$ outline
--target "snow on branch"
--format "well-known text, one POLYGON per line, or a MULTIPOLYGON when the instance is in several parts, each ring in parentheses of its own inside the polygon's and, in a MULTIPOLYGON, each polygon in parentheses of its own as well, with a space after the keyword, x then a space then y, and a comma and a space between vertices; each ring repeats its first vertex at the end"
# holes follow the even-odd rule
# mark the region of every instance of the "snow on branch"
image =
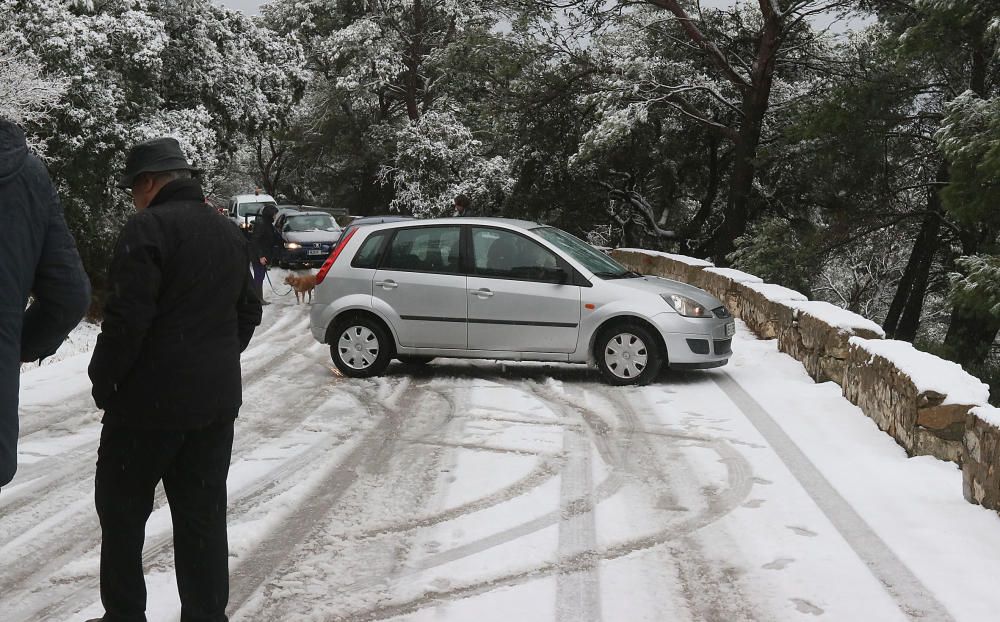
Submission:
MULTIPOLYGON (((45 76, 42 72, 41 66, 28 55, 20 51, 20 41, 11 33, 0 34, 0 117, 10 120, 20 125, 35 125, 45 121, 53 107, 57 104, 68 86, 67 79, 45 76)), ((33 144, 32 148, 39 148, 38 144, 33 144)))

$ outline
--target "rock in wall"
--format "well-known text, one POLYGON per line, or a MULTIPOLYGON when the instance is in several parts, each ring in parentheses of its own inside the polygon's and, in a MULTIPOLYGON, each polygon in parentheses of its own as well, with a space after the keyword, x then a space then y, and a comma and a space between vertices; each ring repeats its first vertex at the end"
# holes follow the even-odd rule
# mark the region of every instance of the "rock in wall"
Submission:
POLYGON ((967 416, 964 438, 964 447, 962 459, 963 483, 963 495, 971 503, 978 504, 994 510, 1000 510, 1000 409, 989 407, 980 407, 972 410, 967 416))

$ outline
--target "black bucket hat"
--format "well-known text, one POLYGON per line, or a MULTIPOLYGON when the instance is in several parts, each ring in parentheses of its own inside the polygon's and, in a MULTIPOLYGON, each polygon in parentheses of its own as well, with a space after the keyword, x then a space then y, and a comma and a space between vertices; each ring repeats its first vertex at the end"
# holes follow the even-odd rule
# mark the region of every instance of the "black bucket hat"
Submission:
POLYGON ((130 189, 138 176, 143 173, 159 172, 177 170, 188 170, 198 174, 202 171, 190 164, 184 155, 177 140, 170 137, 161 137, 140 143, 132 147, 127 157, 125 171, 119 178, 117 186, 123 189, 130 189))

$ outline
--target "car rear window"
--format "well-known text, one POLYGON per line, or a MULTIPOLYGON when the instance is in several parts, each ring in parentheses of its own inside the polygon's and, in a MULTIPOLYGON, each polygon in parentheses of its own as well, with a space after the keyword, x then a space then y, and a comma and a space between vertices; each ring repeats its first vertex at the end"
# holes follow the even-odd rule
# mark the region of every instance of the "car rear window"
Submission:
POLYGON ((366 239, 352 261, 352 267, 357 268, 372 269, 376 269, 386 238, 388 237, 387 232, 376 232, 366 239))

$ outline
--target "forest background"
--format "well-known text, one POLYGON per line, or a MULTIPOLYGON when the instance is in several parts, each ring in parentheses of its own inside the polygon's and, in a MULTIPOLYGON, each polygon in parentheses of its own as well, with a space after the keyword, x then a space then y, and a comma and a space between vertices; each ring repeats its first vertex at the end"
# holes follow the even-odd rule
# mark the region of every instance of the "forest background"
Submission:
POLYGON ((221 198, 259 186, 283 202, 347 208, 353 215, 397 212, 427 217, 449 213, 454 195, 468 194, 479 214, 524 218, 556 225, 602 246, 637 246, 705 257, 832 302, 882 323, 888 335, 959 362, 1000 392, 1000 209, 1000 2, 976 0, 749 0, 728 6, 677 0, 271 0, 253 17, 200 0, 0 0, 0 115, 20 123, 51 171, 95 289, 94 316, 100 316, 108 257, 131 203, 112 183, 130 144, 155 135, 175 135, 204 174, 206 191, 221 198))

